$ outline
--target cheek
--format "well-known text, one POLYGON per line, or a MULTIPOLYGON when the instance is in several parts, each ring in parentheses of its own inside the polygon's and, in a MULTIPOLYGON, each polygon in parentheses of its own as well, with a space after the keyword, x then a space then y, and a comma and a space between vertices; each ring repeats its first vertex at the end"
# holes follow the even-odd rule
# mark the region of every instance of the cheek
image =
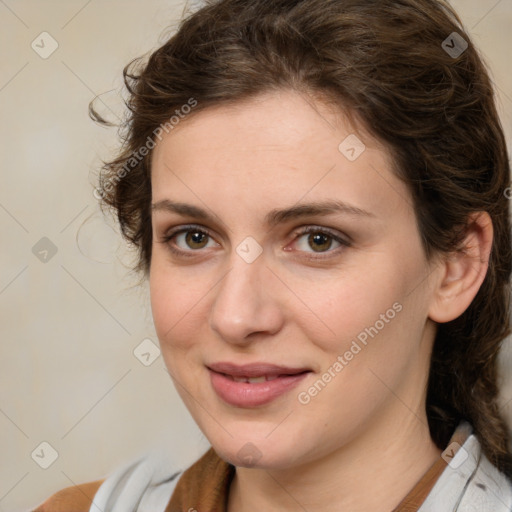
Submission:
POLYGON ((342 271, 321 283, 317 282, 318 287, 309 282, 297 283, 297 290, 302 289, 298 294, 304 297, 304 301, 312 311, 316 313, 319 320, 314 322, 315 327, 320 326, 321 330, 313 329, 313 324, 305 321, 304 315, 297 315, 296 319, 302 318, 302 327, 311 332, 311 339, 319 338, 320 333, 325 333, 325 344, 337 344, 331 348, 338 350, 343 350, 345 345, 361 333, 363 338, 366 330, 378 322, 378 327, 382 328, 382 322, 395 317, 396 313, 392 306, 403 297, 401 279, 389 266, 374 263, 366 266, 345 267, 342 271), (384 321, 380 318, 384 314, 384 321))
POLYGON ((181 267, 171 267, 165 254, 161 249, 153 255, 149 279, 151 306, 154 324, 164 359, 168 368, 179 373, 185 365, 194 366, 194 355, 208 336, 205 331, 208 327, 207 312, 211 306, 211 295, 219 278, 206 270, 201 272, 193 265, 181 267))
POLYGON ((191 327, 189 317, 193 315, 194 307, 198 301, 198 297, 203 291, 197 284, 197 280, 182 277, 182 273, 176 270, 172 271, 165 263, 162 257, 154 256, 152 262, 149 279, 152 314, 157 334, 163 349, 167 348, 171 340, 175 343, 180 343, 185 332, 189 332, 191 327))
POLYGON ((422 286, 415 287, 424 277, 426 270, 420 255, 406 259, 395 258, 395 252, 390 250, 385 254, 373 255, 362 265, 347 266, 342 271, 320 287, 302 282, 303 299, 322 321, 308 322, 303 315, 296 315, 302 331, 328 356, 323 363, 330 367, 340 355, 353 369, 370 364, 380 367, 385 363, 390 372, 394 366, 400 367, 410 357, 420 339, 425 317, 427 299, 422 286))

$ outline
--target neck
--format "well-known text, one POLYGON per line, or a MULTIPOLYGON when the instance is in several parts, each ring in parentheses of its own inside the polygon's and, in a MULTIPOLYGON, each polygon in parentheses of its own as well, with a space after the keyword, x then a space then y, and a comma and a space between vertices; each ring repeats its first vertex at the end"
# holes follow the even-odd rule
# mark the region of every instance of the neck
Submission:
POLYGON ((231 485, 228 501, 228 512, 255 512, 260 510, 273 511, 321 510, 327 512, 349 511, 354 512, 387 512, 393 510, 442 454, 430 438, 426 416, 416 416, 407 411, 398 423, 396 414, 384 429, 381 422, 378 428, 368 428, 348 444, 324 457, 298 467, 277 470, 253 469, 238 467, 231 485))

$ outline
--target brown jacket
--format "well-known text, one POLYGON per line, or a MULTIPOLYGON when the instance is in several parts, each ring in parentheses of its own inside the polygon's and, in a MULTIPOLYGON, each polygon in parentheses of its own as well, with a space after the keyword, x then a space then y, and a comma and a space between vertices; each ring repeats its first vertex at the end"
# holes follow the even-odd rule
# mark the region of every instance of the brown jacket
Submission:
POLYGON ((71 486, 63 489, 52 495, 43 503, 36 508, 33 512, 89 512, 94 496, 104 480, 99 480, 91 482, 85 483, 75 486, 71 486))

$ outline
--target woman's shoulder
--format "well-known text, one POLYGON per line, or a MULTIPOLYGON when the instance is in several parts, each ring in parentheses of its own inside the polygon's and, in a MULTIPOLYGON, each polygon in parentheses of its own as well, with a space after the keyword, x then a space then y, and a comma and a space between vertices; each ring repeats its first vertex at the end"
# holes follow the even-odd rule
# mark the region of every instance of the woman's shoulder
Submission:
POLYGON ((135 460, 121 466, 106 478, 78 485, 65 488, 52 495, 43 503, 31 512, 100 512, 111 509, 114 503, 119 510, 129 511, 136 510, 138 506, 144 504, 148 510, 155 509, 163 509, 169 500, 179 476, 182 472, 176 464, 175 458, 169 455, 169 451, 156 449, 135 460))
POLYGON ((94 498, 98 490, 105 480, 98 480, 73 486, 62 489, 49 497, 46 501, 33 510, 33 512, 89 512, 94 498))
POLYGON ((453 457, 453 442, 443 453, 443 457, 450 457, 446 468, 421 506, 418 512, 425 512, 447 510, 457 510, 461 512, 477 511, 482 512, 512 512, 512 481, 495 467, 484 454, 480 443, 476 435, 471 433, 464 443, 460 446, 453 457))

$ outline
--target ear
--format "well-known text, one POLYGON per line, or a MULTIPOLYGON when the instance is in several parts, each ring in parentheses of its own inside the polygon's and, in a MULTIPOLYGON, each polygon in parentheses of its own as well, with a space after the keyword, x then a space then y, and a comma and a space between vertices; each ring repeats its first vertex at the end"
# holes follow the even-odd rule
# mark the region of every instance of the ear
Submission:
POLYGON ((450 253, 441 259, 440 278, 434 291, 433 301, 429 310, 429 317, 436 322, 443 323, 456 319, 469 307, 481 286, 486 275, 492 246, 493 236, 492 220, 487 212, 475 212, 468 217, 466 234, 460 251, 450 253))

